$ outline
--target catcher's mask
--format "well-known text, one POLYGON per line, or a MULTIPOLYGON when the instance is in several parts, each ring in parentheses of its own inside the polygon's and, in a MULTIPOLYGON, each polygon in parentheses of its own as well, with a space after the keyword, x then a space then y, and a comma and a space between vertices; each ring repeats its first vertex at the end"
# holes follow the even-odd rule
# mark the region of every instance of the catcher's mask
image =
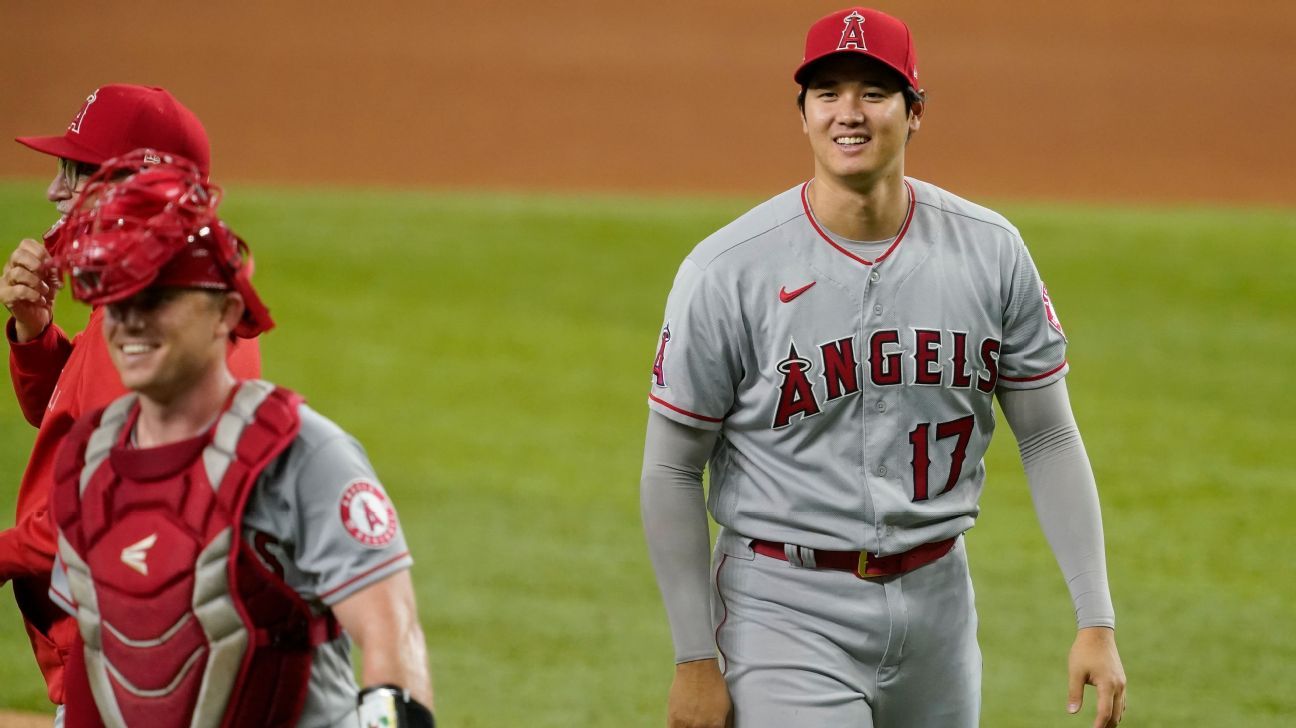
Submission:
POLYGON ((215 210, 220 198, 220 189, 206 181, 197 165, 181 157, 143 149, 106 161, 87 183, 59 232, 59 252, 54 263, 69 275, 74 299, 96 306, 121 301, 153 285, 239 292, 245 302, 245 312, 234 332, 238 337, 251 338, 274 327, 272 318, 250 282, 250 252, 247 245, 220 220, 215 210))

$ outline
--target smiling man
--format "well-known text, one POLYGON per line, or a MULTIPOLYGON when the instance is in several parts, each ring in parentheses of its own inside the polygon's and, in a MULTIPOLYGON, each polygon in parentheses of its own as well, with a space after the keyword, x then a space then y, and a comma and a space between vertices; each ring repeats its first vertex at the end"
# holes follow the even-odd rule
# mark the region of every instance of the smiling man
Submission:
MULTIPOLYGON (((102 338, 102 309, 93 309, 85 330, 71 337, 54 321, 54 302, 60 282, 50 261, 59 251, 65 218, 86 182, 105 160, 144 147, 193 159, 205 175, 209 170, 209 140, 199 118, 165 89, 131 84, 106 84, 87 95, 61 135, 19 137, 16 141, 57 161, 58 170, 45 190, 59 217, 41 239, 22 239, 0 271, 0 301, 11 315, 6 326, 11 379, 22 413, 38 432, 17 492, 15 526, 0 532, 0 583, 10 582, 51 701, 62 706, 64 665, 75 654, 76 624, 48 601, 49 576, 56 546, 47 506, 52 483, 54 455, 76 419, 125 393, 102 338)), ((238 376, 254 377, 260 374, 260 356, 257 341, 240 339, 229 347, 230 365, 238 376)), ((55 724, 60 725, 62 709, 58 708, 55 724)))
POLYGON ((925 108, 912 36, 904 22, 873 9, 849 8, 819 19, 808 31, 802 64, 795 70, 802 124, 814 161, 815 176, 755 208, 699 244, 681 265, 668 299, 653 366, 640 496, 645 533, 672 630, 677 665, 667 707, 670 728, 837 728, 960 728, 979 724, 981 669, 975 608, 963 534, 975 524, 997 399, 1017 439, 1040 523, 1071 591, 1078 626, 1068 669, 1068 711, 1078 711, 1086 682, 1096 686, 1096 728, 1116 726, 1125 708, 1125 679, 1116 647, 1097 490, 1064 385, 1066 339, 1049 297, 1017 230, 1000 215, 905 174, 905 147, 920 128, 925 108), (707 506, 722 529, 711 549, 707 506), (710 501, 704 501, 702 475, 710 467, 710 501))
POLYGON ((113 364, 130 393, 77 421, 58 454, 51 505, 58 530, 58 551, 48 596, 76 619, 84 642, 84 673, 69 668, 66 689, 67 725, 177 727, 192 725, 432 728, 431 687, 409 570, 412 564, 395 511, 359 443, 289 390, 232 375, 226 357, 230 339, 256 337, 274 324, 248 276, 248 247, 215 215, 219 192, 192 163, 144 150, 103 164, 71 209, 57 263, 69 276, 76 299, 103 308, 103 334, 113 364), (362 654, 363 691, 354 679, 349 655, 353 639, 362 654))

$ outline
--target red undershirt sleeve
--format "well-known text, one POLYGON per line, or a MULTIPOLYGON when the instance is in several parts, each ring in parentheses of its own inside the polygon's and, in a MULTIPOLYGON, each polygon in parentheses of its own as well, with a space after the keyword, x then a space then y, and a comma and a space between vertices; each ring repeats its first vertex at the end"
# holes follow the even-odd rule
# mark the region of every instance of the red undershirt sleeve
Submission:
POLYGON ((73 345, 61 328, 52 323, 38 337, 26 342, 17 342, 14 319, 10 318, 6 326, 6 332, 10 347, 10 370, 13 387, 24 416, 32 426, 39 427, 62 370, 72 352, 73 345))
POLYGON ((42 508, 25 515, 14 527, 0 531, 0 584, 16 578, 47 574, 54 562, 56 547, 54 540, 54 529, 49 508, 42 508))

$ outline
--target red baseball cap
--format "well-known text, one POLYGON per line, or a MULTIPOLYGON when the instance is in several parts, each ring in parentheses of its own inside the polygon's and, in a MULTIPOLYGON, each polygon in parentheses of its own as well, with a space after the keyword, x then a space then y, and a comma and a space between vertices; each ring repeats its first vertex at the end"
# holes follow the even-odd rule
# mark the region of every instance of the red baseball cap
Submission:
POLYGON ((206 132, 198 118, 165 89, 126 84, 109 84, 101 87, 89 95, 62 136, 18 137, 16 141, 40 152, 80 162, 99 165, 111 158, 122 156, 137 149, 146 148, 181 156, 196 163, 205 176, 210 173, 210 147, 206 132))
POLYGON ((799 84, 805 85, 808 67, 816 61, 837 53, 856 53, 878 60, 899 73, 912 88, 919 89, 916 53, 911 33, 903 21, 874 9, 852 7, 825 16, 812 25, 807 34, 804 56, 794 75, 794 80, 799 84))

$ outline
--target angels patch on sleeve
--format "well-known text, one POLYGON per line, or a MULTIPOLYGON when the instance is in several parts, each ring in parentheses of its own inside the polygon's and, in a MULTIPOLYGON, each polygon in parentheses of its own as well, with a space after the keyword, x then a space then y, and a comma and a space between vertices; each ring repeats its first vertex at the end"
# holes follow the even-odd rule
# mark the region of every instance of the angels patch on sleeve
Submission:
POLYGON ((669 321, 663 328, 661 333, 659 346, 656 355, 652 371, 653 377, 653 383, 658 387, 666 387, 664 371, 664 364, 667 345, 671 338, 669 321))
POLYGON ((352 481, 344 490, 339 502, 339 514, 345 529, 350 536, 363 545, 373 548, 381 548, 390 543, 397 533, 398 527, 396 512, 390 500, 380 484, 373 480, 360 478, 352 481))
POLYGON ((1047 319, 1050 325, 1059 333, 1065 336, 1062 326, 1052 303, 1045 284, 1041 281, 1040 286, 1041 294, 1047 319))

